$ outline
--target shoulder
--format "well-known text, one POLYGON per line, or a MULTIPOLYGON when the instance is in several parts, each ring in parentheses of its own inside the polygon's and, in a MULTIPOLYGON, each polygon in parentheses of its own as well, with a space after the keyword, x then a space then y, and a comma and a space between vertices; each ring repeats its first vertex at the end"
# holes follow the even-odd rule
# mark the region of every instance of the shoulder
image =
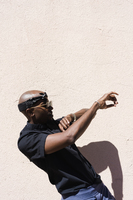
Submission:
POLYGON ((48 133, 47 129, 44 129, 39 126, 40 127, 36 126, 29 125, 27 124, 22 131, 21 130, 20 136, 18 140, 18 146, 19 150, 31 160, 31 159, 34 155, 38 155, 36 157, 40 155, 40 156, 44 155, 44 147, 45 141, 49 133, 48 133))

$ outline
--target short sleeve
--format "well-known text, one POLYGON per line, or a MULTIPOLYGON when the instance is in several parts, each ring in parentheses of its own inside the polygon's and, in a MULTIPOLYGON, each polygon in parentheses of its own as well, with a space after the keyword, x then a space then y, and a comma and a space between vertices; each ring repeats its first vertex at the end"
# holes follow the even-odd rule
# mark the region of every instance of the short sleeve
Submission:
POLYGON ((21 152, 31 160, 29 161, 32 161, 36 159, 43 158, 45 158, 45 154, 44 149, 46 138, 49 135, 42 133, 35 132, 31 132, 27 134, 23 137, 19 139, 18 143, 18 147, 21 152))

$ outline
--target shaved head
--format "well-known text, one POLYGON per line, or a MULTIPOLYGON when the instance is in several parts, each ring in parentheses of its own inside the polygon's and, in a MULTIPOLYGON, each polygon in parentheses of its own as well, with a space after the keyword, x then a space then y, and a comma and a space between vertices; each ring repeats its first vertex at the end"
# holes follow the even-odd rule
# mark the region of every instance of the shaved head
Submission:
POLYGON ((40 95, 40 93, 44 93, 44 91, 34 90, 29 90, 31 91, 27 91, 20 96, 19 103, 18 104, 22 103, 26 101, 35 97, 41 96, 40 95))
POLYGON ((28 120, 29 123, 34 124, 44 124, 48 122, 49 121, 53 120, 53 116, 52 112, 53 108, 48 99, 47 93, 43 91, 37 90, 29 90, 31 91, 27 91, 20 96, 18 106, 19 111, 25 115, 28 120))
POLYGON ((30 121, 31 120, 29 116, 30 116, 29 113, 29 108, 33 106, 33 104, 35 105, 42 100, 44 101, 44 99, 47 100, 47 96, 46 92, 38 90, 29 90, 31 91, 27 91, 20 96, 18 105, 19 111, 23 113, 27 118, 30 121))

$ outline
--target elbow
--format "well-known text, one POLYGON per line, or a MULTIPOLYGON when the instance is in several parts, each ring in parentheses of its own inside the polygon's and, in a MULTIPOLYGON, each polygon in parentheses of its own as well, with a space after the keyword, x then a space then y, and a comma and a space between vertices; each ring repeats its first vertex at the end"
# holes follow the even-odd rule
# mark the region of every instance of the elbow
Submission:
POLYGON ((67 141, 68 145, 74 144, 76 140, 76 136, 70 132, 68 132, 67 135, 67 141))
POLYGON ((71 126, 65 131, 66 133, 67 141, 69 145, 74 144, 76 141, 80 136, 82 131, 80 125, 76 124, 78 122, 74 122, 76 123, 72 124, 72 126, 71 126))
POLYGON ((68 139, 68 144, 70 145, 74 144, 76 140, 75 137, 71 136, 69 136, 68 139))

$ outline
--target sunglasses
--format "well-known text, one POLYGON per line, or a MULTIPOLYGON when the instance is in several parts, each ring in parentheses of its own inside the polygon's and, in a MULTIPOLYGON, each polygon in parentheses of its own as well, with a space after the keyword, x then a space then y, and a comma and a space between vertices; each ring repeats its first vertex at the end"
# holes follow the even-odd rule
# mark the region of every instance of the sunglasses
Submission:
POLYGON ((52 101, 49 101, 47 102, 44 104, 45 103, 41 104, 40 104, 36 106, 30 107, 32 108, 41 107, 48 108, 53 106, 53 105, 52 101))

